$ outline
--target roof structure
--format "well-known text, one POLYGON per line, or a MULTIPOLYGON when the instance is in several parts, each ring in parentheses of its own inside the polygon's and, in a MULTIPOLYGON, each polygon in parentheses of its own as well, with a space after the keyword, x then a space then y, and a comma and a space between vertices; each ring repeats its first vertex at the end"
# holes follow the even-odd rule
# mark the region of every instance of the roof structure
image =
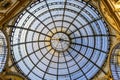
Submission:
POLYGON ((107 25, 99 13, 94 7, 89 4, 91 0, 86 1, 80 0, 40 0, 32 4, 23 11, 17 18, 13 26, 10 27, 12 27, 11 38, 11 44, 10 42, 12 54, 14 61, 15 64, 21 73, 23 73, 28 79, 35 80, 89 80, 95 76, 98 72, 99 71, 103 71, 102 68, 108 56, 110 40, 109 31, 107 25))

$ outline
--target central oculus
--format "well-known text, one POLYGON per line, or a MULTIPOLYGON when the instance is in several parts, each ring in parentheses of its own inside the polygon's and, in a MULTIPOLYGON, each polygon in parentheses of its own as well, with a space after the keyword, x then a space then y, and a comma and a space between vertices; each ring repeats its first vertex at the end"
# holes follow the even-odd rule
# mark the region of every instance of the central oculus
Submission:
POLYGON ((70 44, 70 40, 67 34, 60 32, 59 33, 55 33, 52 37, 50 43, 51 41, 51 47, 55 50, 59 52, 61 52, 65 51, 69 48, 70 44))

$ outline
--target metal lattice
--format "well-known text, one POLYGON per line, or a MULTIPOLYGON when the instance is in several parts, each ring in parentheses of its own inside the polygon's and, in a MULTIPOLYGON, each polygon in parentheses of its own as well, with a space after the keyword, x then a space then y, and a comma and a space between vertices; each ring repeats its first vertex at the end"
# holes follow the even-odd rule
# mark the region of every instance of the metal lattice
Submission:
POLYGON ((2 72, 6 63, 7 55, 7 51, 8 53, 7 49, 7 45, 6 38, 3 32, 1 30, 0 32, 0 72, 2 72))
POLYGON ((119 80, 120 78, 120 44, 117 44, 114 48, 112 52, 110 62, 112 63, 110 64, 111 68, 112 75, 114 79, 115 80, 119 80))
POLYGON ((90 1, 86 2, 79 0, 41 0, 34 3, 21 13, 21 14, 17 19, 14 25, 15 26, 9 26, 12 27, 11 40, 11 49, 13 57, 14 60, 16 65, 22 73, 30 79, 33 80, 65 80, 90 80, 101 68, 105 61, 107 57, 107 54, 109 50, 109 34, 106 23, 103 20, 98 11, 89 4, 90 1))

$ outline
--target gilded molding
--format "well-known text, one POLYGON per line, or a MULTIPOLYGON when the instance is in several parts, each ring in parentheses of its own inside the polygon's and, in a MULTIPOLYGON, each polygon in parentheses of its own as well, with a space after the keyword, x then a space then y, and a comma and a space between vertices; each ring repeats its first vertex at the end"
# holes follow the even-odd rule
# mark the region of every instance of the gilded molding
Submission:
POLYGON ((33 0, 4 0, 0 2, 0 26, 2 26, 8 21, 15 16, 21 12, 19 11, 22 11, 26 6, 30 4, 33 0))
POLYGON ((7 72, 0 74, 0 80, 26 80, 25 77, 24 78, 21 74, 14 72, 10 71, 8 72, 7 72))
POLYGON ((119 14, 114 11, 118 11, 117 12, 120 10, 114 7, 117 2, 118 5, 118 1, 116 2, 113 0, 100 0, 99 3, 99 8, 106 21, 110 24, 111 27, 115 29, 119 34, 120 32, 120 15, 117 15, 119 14))

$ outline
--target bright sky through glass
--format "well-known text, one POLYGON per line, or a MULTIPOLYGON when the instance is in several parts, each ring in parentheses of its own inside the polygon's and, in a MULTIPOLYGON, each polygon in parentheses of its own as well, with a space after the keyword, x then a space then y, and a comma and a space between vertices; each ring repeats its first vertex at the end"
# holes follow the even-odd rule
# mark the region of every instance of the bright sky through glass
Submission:
POLYGON ((110 66, 111 66, 112 75, 114 79, 115 80, 119 80, 120 78, 120 71, 119 73, 120 69, 120 43, 116 45, 113 50, 112 53, 111 58, 111 62, 110 60, 111 64, 110 66))
POLYGON ((107 57, 107 55, 109 48, 109 34, 106 23, 103 20, 98 11, 89 4, 90 1, 86 2, 85 2, 81 0, 40 0, 31 5, 25 10, 23 11, 17 19, 13 27, 11 35, 11 46, 12 54, 16 64, 20 71, 31 80, 85 80, 89 80, 100 70, 104 63, 107 57))
POLYGON ((6 62, 7 54, 7 45, 6 38, 3 33, 4 32, 0 31, 0 71, 1 73, 4 68, 6 62))

